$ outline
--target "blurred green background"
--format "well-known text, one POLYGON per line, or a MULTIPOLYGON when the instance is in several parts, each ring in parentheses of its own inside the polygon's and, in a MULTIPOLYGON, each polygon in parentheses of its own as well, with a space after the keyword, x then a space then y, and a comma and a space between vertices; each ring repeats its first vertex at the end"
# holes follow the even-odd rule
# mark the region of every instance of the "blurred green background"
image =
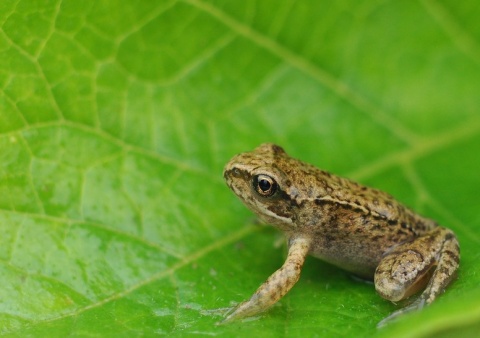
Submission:
POLYGON ((289 1, 204 1, 37 1, 0 1, 0 330, 1 337, 124 336, 245 336, 284 337, 307 336, 406 337, 471 336, 480 329, 480 233, 478 206, 480 131, 480 3, 476 1, 289 1), (286 249, 274 245, 279 236, 272 229, 257 225, 253 216, 228 189, 221 178, 224 164, 236 153, 249 150, 266 141, 280 144, 292 155, 330 171, 387 191, 404 203, 455 231, 461 241, 462 259, 458 280, 430 307, 378 331, 375 324, 398 307, 377 296, 372 285, 353 280, 347 273, 314 259, 308 259, 301 280, 279 304, 258 319, 216 327, 219 316, 214 310, 246 299, 283 261, 286 249))

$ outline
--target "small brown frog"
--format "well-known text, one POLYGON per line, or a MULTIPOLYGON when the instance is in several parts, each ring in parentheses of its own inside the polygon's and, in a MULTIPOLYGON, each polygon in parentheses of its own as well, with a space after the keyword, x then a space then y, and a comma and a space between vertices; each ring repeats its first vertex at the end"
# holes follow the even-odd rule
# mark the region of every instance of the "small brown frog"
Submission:
POLYGON ((433 221, 418 215, 385 193, 337 176, 290 157, 281 147, 273 144, 263 144, 253 151, 237 155, 225 166, 224 177, 229 187, 261 220, 283 231, 288 241, 288 255, 284 264, 261 285, 249 300, 241 303, 229 312, 223 322, 255 315, 267 309, 283 297, 299 279, 304 260, 308 254, 335 265, 363 278, 373 280, 377 291, 383 298, 395 302, 406 298, 423 289, 419 297, 411 304, 394 312, 379 323, 379 327, 402 314, 419 309, 432 302, 447 287, 459 265, 460 251, 456 236, 451 230, 439 226, 433 221))

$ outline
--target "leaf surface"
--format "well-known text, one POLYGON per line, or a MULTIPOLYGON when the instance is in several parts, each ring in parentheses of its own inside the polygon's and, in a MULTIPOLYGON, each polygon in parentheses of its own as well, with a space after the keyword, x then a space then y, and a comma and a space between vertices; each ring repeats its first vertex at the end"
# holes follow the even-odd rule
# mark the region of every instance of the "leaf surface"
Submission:
POLYGON ((477 332, 480 315, 480 218, 478 211, 480 128, 480 29, 477 23, 480 9, 475 1, 216 1, 198 0, 143 2, 120 1, 17 1, 0 3, 0 232, 0 336, 80 336, 125 337, 165 335, 294 336, 423 337, 465 335, 477 332), (432 306, 377 331, 375 324, 398 307, 377 296, 372 285, 351 279, 345 272, 313 258, 308 258, 300 281, 285 298, 264 315, 249 321, 217 326, 218 309, 246 299, 284 260, 285 250, 275 245, 279 236, 272 229, 257 225, 252 215, 223 184, 222 167, 234 154, 252 149, 264 141, 280 144, 293 156, 340 175, 385 190, 419 212, 454 230, 461 242, 462 260, 458 278, 432 306))

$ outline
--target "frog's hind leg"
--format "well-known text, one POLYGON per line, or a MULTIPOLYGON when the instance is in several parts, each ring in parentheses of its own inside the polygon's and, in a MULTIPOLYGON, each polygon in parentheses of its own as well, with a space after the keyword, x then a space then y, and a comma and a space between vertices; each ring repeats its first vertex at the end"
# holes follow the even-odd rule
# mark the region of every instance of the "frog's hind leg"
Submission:
POLYGON ((376 270, 374 279, 377 292, 384 298, 393 301, 398 301, 408 297, 425 287, 420 296, 411 304, 394 312, 380 322, 377 326, 380 327, 401 315, 419 309, 433 302, 452 280, 459 265, 460 251, 458 242, 453 232, 448 229, 438 227, 410 242, 398 246, 384 256, 376 270))

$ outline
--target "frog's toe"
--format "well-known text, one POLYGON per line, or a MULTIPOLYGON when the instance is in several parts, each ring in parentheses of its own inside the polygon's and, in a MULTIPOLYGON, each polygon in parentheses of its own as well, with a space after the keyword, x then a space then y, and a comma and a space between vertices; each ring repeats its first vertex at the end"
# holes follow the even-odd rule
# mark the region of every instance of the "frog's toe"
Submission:
POLYGON ((424 299, 420 297, 421 298, 419 298, 409 305, 396 311, 395 311, 385 318, 380 321, 377 325, 377 328, 380 328, 386 326, 386 325, 395 321, 400 317, 405 314, 416 311, 422 309, 425 305, 426 303, 424 299))
POLYGON ((377 328, 381 328, 397 320, 399 316, 401 316, 404 312, 401 310, 399 310, 394 312, 380 321, 381 322, 377 323, 377 328))
POLYGON ((257 297, 253 296, 249 301, 242 302, 236 306, 229 309, 225 312, 224 319, 218 323, 220 325, 229 323, 241 319, 254 316, 266 310, 260 306, 255 301, 257 297))
POLYGON ((229 307, 224 307, 226 308, 219 308, 209 309, 205 309, 200 311, 201 314, 207 316, 218 316, 225 317, 225 315, 233 308, 229 307))
POLYGON ((244 305, 248 302, 242 302, 235 306, 223 309, 225 310, 223 314, 223 319, 216 324, 219 325, 227 324, 236 320, 241 319, 249 315, 246 310, 246 305, 244 305))
POLYGON ((217 321, 217 325, 220 325, 227 324, 237 319, 238 319, 238 315, 236 315, 237 309, 238 308, 240 304, 239 305, 227 308, 225 308, 223 315, 224 318, 218 322, 217 321))

